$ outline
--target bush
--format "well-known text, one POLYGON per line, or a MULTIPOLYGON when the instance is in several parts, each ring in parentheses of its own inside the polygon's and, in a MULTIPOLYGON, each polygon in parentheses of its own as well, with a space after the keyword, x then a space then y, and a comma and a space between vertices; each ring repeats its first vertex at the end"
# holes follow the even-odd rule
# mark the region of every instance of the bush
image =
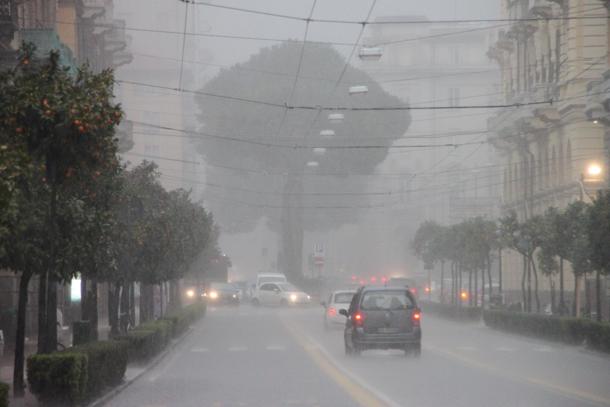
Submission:
POLYGON ((8 407, 9 389, 9 385, 5 383, 0 382, 0 407, 8 407))
POLYGON ((462 306, 457 306, 449 304, 443 304, 434 302, 420 301, 420 304, 424 312, 440 316, 445 318, 466 321, 477 321, 481 319, 482 312, 481 308, 462 306))
POLYGON ((482 314, 486 325, 493 328, 510 332, 573 344, 585 343, 590 347, 597 350, 610 353, 610 324, 597 322, 580 318, 558 317, 501 310, 487 310, 482 314))
POLYGON ((86 397, 96 396, 100 391, 109 386, 114 386, 118 384, 122 381, 126 370, 128 359, 128 352, 129 344, 124 341, 114 341, 99 341, 77 346, 69 349, 63 352, 70 353, 81 353, 87 355, 87 376, 86 397))
POLYGON ((35 394, 38 399, 43 402, 47 402, 52 401, 58 403, 65 403, 69 405, 74 405, 85 399, 87 380, 87 355, 82 353, 61 352, 52 354, 34 355, 27 358, 27 376, 31 391, 35 394))
POLYGON ((125 334, 114 339, 128 343, 128 358, 130 362, 133 361, 140 362, 148 359, 158 353, 163 347, 161 332, 157 330, 133 330, 125 334))
POLYGON ((194 303, 187 306, 176 312, 163 318, 172 322, 172 331, 174 338, 185 332, 189 327, 193 323, 204 316, 206 311, 206 304, 202 302, 200 303, 194 303))

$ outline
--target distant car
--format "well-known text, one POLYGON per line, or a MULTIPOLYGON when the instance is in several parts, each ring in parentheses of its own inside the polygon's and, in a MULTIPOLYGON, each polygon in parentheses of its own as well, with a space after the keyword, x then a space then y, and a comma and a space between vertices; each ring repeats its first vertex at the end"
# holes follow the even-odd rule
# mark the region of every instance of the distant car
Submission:
POLYGON ((376 287, 361 287, 354 296, 348 310, 340 310, 340 314, 347 317, 344 332, 345 354, 350 355, 359 355, 363 351, 369 349, 401 349, 407 354, 419 356, 421 352, 421 312, 413 295, 406 287, 376 287))
POLYGON ((324 316, 324 328, 329 329, 332 327, 344 327, 346 322, 344 317, 339 313, 342 309, 346 311, 356 291, 354 290, 339 290, 330 294, 327 301, 321 303, 325 309, 324 316))
POLYGON ((419 297, 419 291, 416 279, 411 278, 403 277, 393 277, 388 280, 387 286, 395 286, 408 287, 411 292, 417 300, 419 297))
POLYGON ((252 301, 253 305, 276 305, 283 306, 308 304, 312 301, 310 296, 293 285, 289 283, 265 283, 260 285, 254 294, 252 301))
POLYGON ((224 283, 212 282, 204 293, 204 297, 207 299, 208 304, 220 304, 239 305, 239 290, 235 288, 232 284, 224 283))
POLYGON ((258 287, 263 284, 266 283, 287 283, 287 279, 285 275, 280 273, 259 273, 258 275, 257 273, 256 287, 258 287))

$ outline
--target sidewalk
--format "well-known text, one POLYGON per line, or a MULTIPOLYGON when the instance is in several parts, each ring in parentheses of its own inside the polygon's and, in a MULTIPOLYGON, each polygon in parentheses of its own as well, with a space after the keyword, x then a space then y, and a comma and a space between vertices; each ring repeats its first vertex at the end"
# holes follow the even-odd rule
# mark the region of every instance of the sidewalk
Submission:
MULTIPOLYGON (((34 395, 31 394, 26 382, 25 396, 21 398, 14 398, 12 386, 13 373, 14 355, 13 350, 7 351, 0 359, 0 381, 9 384, 11 387, 9 394, 9 407, 36 407, 39 405, 34 395)), ((26 344, 25 354, 26 359, 30 355, 36 352, 36 342, 28 341, 26 344)))

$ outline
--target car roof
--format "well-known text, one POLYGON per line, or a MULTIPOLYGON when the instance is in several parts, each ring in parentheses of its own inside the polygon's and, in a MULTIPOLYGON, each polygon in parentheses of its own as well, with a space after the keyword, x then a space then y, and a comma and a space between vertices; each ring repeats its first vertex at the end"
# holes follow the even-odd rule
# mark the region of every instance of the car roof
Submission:
POLYGON ((335 294, 350 293, 354 294, 358 291, 354 289, 354 290, 347 289, 345 290, 337 290, 332 292, 333 296, 335 294))
POLYGON ((408 286, 402 285, 388 285, 386 286, 362 286, 361 289, 363 291, 389 291, 404 290, 408 292, 408 286))

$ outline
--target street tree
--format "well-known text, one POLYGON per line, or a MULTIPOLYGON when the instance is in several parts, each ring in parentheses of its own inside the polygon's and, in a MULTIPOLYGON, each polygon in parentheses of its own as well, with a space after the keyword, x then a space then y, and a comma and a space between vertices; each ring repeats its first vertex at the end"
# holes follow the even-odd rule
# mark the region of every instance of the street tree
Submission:
POLYGON ((591 264, 596 273, 596 317, 598 321, 602 321, 602 304, 601 275, 608 275, 610 272, 610 250, 608 250, 608 242, 610 242, 610 192, 600 192, 593 202, 589 210, 588 221, 586 227, 590 250, 591 264))
MULTIPOLYGON (((119 106, 112 103, 113 74, 110 70, 95 75, 85 66, 72 73, 60 65, 58 52, 53 51, 47 56, 36 56, 34 47, 26 44, 22 48, 17 66, 0 74, 0 132, 3 145, 26 159, 24 165, 34 169, 31 175, 19 179, 20 201, 33 200, 41 207, 31 208, 35 213, 26 223, 41 233, 22 236, 25 241, 18 243, 31 247, 36 244, 38 257, 19 262, 17 257, 25 255, 20 251, 3 257, 3 265, 21 274, 19 305, 26 306, 27 284, 34 274, 40 275, 38 344, 40 352, 51 352, 57 348, 57 317, 55 312, 57 301, 56 283, 72 278, 75 272, 72 245, 76 235, 68 227, 78 227, 82 219, 82 203, 72 193, 72 175, 82 172, 104 171, 116 162, 116 142, 113 131, 123 116, 119 106), (36 220, 43 223, 33 225, 36 220)), ((19 332, 25 313, 25 308, 18 310, 17 352, 15 362, 14 389, 17 394, 23 393, 23 332, 19 332)), ((9 231, 13 242, 22 230, 22 226, 13 222, 9 231)), ((29 205, 19 205, 19 210, 27 209, 29 205)))
POLYGON ((404 135, 410 121, 409 114, 403 111, 345 111, 343 123, 334 125, 327 120, 328 112, 314 106, 343 106, 356 108, 376 106, 395 106, 405 104, 386 92, 364 72, 346 64, 345 58, 331 46, 323 44, 286 42, 276 46, 265 48, 245 62, 223 70, 206 84, 196 101, 200 110, 199 119, 202 125, 198 145, 207 165, 207 176, 223 186, 209 190, 209 200, 212 210, 225 233, 245 232, 252 229, 260 219, 266 219, 268 226, 279 234, 280 245, 279 268, 293 278, 300 278, 304 230, 327 230, 355 220, 359 214, 358 208, 371 204, 365 196, 332 194, 340 191, 363 192, 367 186, 365 175, 373 172, 378 164, 384 160, 390 146, 404 135), (354 84, 367 84, 368 94, 350 96, 347 89, 354 84), (284 105, 313 106, 313 110, 284 108, 284 105), (349 149, 339 148, 346 145, 358 147, 349 149), (269 70, 280 75, 268 75, 269 70), (315 194, 321 190, 330 194, 315 194))

